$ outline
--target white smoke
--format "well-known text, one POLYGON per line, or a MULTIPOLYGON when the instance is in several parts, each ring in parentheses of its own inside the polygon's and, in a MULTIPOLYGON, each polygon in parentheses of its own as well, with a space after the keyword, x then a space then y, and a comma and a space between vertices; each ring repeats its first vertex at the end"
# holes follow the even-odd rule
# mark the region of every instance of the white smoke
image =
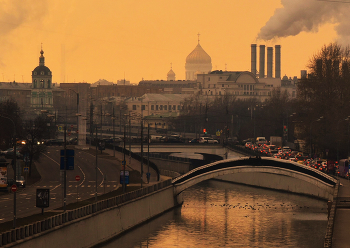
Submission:
MULTIPOLYGON (((23 26, 31 30, 34 36, 37 33, 40 22, 47 12, 47 1, 29 0, 0 0, 0 44, 1 42, 0 50, 0 54, 4 54, 5 51, 10 51, 13 46, 13 40, 17 36, 13 35, 13 31, 17 30, 23 26)), ((5 63, 1 60, 4 58, 0 58, 0 67, 4 67, 5 63)))
POLYGON ((38 21, 44 16, 47 11, 47 5, 46 1, 30 0, 22 1, 24 0, 0 0, 0 35, 5 35, 10 32, 21 26, 21 25, 31 21, 38 21))
POLYGON ((336 29, 335 29, 338 35, 339 42, 349 44, 350 30, 350 0, 348 4, 343 1, 336 2, 335 1, 305 0, 281 0, 282 8, 276 9, 274 14, 260 30, 258 35, 258 39, 267 40, 271 40, 271 39, 297 35, 301 32, 317 32, 320 26, 327 23, 333 23, 337 24, 336 29))

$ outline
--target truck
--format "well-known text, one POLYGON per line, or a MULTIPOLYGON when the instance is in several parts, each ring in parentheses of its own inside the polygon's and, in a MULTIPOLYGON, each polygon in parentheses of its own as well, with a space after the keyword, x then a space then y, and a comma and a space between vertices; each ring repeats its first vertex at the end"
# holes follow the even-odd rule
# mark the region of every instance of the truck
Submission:
POLYGON ((270 136, 270 145, 274 145, 277 147, 275 148, 282 147, 282 137, 278 136, 270 136))

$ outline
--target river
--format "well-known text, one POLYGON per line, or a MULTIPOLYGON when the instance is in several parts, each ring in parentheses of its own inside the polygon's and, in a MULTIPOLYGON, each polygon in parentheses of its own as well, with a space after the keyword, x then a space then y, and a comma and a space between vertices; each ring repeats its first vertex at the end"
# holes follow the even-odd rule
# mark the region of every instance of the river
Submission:
POLYGON ((130 248, 142 247, 159 248, 171 248, 228 247, 277 247, 316 248, 323 247, 323 243, 327 224, 327 202, 299 195, 241 185, 213 180, 208 180, 183 191, 184 202, 182 206, 169 211, 154 219, 100 246, 107 248, 113 247, 130 248))

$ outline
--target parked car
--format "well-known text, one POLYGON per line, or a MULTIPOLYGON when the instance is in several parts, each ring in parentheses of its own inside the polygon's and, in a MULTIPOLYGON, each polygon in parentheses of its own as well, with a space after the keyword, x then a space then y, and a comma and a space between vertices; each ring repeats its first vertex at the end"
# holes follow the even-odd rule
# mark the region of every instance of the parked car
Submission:
MULTIPOLYGON (((12 148, 8 148, 10 149, 6 150, 5 157, 6 159, 10 159, 14 157, 14 149, 12 148)), ((20 150, 20 148, 16 148, 16 157, 19 158, 23 157, 23 155, 19 152, 20 150)))
POLYGON ((208 137, 202 137, 199 139, 199 143, 210 143, 212 144, 219 143, 218 141, 212 138, 208 137))

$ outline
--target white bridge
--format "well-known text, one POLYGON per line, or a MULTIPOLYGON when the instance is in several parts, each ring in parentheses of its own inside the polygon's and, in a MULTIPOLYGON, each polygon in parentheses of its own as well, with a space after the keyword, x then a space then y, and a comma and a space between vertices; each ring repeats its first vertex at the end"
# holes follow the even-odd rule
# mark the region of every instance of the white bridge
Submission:
POLYGON ((328 175, 313 168, 294 162, 278 159, 265 157, 252 158, 247 157, 243 158, 224 160, 219 161, 199 167, 173 180, 174 192, 176 196, 181 198, 181 192, 190 187, 202 181, 214 178, 221 180, 250 185, 266 188, 296 193, 332 201, 335 187, 338 182, 338 180, 328 175))

